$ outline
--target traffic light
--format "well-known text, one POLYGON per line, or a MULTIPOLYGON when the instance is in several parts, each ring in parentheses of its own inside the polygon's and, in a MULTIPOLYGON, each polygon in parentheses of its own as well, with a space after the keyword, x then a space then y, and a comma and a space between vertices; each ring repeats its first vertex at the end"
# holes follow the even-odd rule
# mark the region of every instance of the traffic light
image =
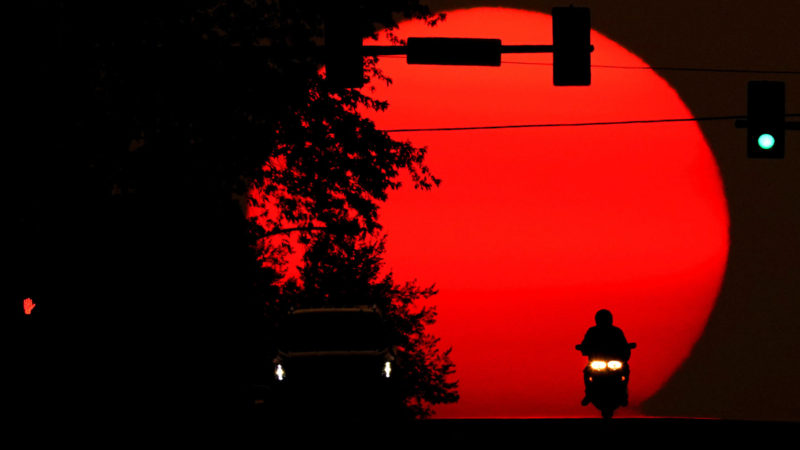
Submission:
POLYGON ((574 7, 552 7, 553 33, 553 83, 557 86, 587 86, 591 84, 590 56, 592 51, 590 40, 590 8, 574 7))
POLYGON ((325 55, 326 77, 327 83, 334 87, 342 87, 347 88, 364 86, 362 27, 362 24, 357 6, 353 4, 337 5, 337 7, 330 8, 325 15, 325 55))
POLYGON ((747 153, 749 158, 783 158, 785 153, 785 86, 783 82, 769 81, 749 81, 747 92, 747 153))

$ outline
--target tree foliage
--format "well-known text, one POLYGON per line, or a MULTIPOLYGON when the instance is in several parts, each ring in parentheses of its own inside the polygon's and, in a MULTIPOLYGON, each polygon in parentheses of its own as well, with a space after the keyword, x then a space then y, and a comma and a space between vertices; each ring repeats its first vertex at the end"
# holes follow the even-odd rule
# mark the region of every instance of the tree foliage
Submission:
MULTIPOLYGON (((358 90, 329 88, 317 73, 310 86, 308 100, 276 128, 275 154, 265 162, 263 179, 255 185, 253 197, 261 214, 259 220, 264 232, 261 242, 262 258, 271 268, 286 265, 286 253, 306 250, 299 280, 286 280, 283 291, 270 306, 274 317, 278 317, 290 307, 316 305, 378 305, 386 315, 396 343, 403 349, 400 356, 402 370, 399 404, 405 405, 407 414, 417 417, 430 416, 434 404, 457 401, 456 383, 449 379, 455 370, 447 352, 440 351, 437 339, 424 330, 435 321, 435 308, 423 307, 416 311, 415 301, 427 299, 435 293, 434 287, 422 288, 413 283, 395 284, 391 274, 380 275, 384 247, 377 216, 379 205, 387 199, 388 190, 399 188, 398 174, 402 169, 409 172, 416 188, 429 189, 440 183, 424 163, 425 149, 394 140, 361 114, 365 110, 384 110, 388 105, 358 90), (298 230, 300 247, 281 230, 298 230)), ((374 59, 367 61, 366 75, 379 81, 390 82, 376 67, 374 59)), ((440 16, 427 15, 432 22, 440 16)))
POLYGON ((384 273, 383 255, 385 248, 384 238, 366 239, 350 235, 325 233, 314 239, 305 255, 298 284, 289 283, 281 298, 286 302, 275 307, 336 307, 360 305, 377 306, 385 318, 391 344, 397 347, 395 379, 396 385, 395 409, 402 409, 399 414, 409 417, 428 417, 433 413, 433 405, 458 401, 457 383, 451 379, 455 368, 449 357, 450 350, 441 351, 439 340, 426 329, 436 321, 436 306, 420 304, 437 293, 435 287, 419 287, 416 282, 396 283, 390 271, 384 273))
MULTIPOLYGON (((382 109, 388 106, 357 90, 334 90, 325 85, 317 48, 322 42, 325 5, 336 3, 313 0, 201 0, 190 2, 44 0, 13 5, 14 75, 11 170, 6 179, 16 193, 7 204, 14 240, 6 256, 16 269, 9 299, 33 297, 44 315, 51 314, 53 336, 65 350, 77 348, 87 371, 100 368, 110 384, 122 377, 145 399, 182 389, 174 405, 190 400, 226 397, 232 383, 250 372, 241 361, 258 358, 260 331, 265 297, 274 303, 290 290, 281 274, 285 241, 263 238, 282 227, 319 225, 349 236, 356 249, 379 229, 377 209, 404 169, 410 172, 419 188, 429 188, 439 183, 424 164, 425 150, 390 138, 359 113, 364 108, 382 109), (255 235, 243 212, 252 193, 263 202, 260 234, 255 235), (263 253, 254 255, 253 242, 260 235, 263 253)), ((364 37, 395 27, 398 18, 440 19, 416 0, 394 0, 382 2, 353 2, 362 10, 364 37)), ((420 373, 415 389, 442 382, 451 369, 445 355, 436 356, 435 340, 418 329, 433 320, 433 312, 405 314, 408 331, 420 334, 417 357, 442 358, 420 373)), ((409 286, 385 291, 396 298, 424 298, 432 292, 409 286)), ((453 385, 423 396, 419 402, 452 401, 453 385)), ((72 378, 102 403, 106 398, 82 372, 72 378)), ((347 275, 383 286, 366 265, 347 275)), ((316 249, 329 247, 314 243, 316 234, 304 234, 305 242, 316 249)), ((373 61, 368 61, 368 74, 380 78, 373 61)))

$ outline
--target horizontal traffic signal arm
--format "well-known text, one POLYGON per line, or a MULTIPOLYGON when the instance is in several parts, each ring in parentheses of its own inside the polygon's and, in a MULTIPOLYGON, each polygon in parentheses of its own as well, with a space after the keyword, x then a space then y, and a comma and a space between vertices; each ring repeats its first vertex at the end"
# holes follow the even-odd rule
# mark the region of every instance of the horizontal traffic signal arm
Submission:
POLYGON ((553 53, 553 45, 502 45, 500 39, 456 38, 424 38, 412 37, 407 40, 408 45, 402 46, 363 46, 362 56, 406 55, 408 64, 474 65, 495 66, 500 66, 500 55, 507 53, 553 53))
POLYGON ((502 53, 553 53, 553 84, 557 86, 588 86, 591 82, 590 54, 594 49, 590 42, 590 12, 588 8, 558 7, 552 9, 553 25, 553 45, 502 45, 500 39, 456 38, 434 37, 429 38, 415 37, 408 38, 406 46, 364 46, 361 40, 361 31, 357 7, 351 3, 349 9, 333 9, 326 18, 325 52, 326 76, 330 84, 337 87, 360 87, 364 84, 363 56, 407 55, 407 64, 500 66, 502 53))

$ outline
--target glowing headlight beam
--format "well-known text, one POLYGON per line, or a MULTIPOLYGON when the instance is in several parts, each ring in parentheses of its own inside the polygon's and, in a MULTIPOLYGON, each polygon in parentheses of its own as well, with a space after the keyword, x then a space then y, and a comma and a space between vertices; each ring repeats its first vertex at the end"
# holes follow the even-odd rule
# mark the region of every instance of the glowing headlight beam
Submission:
POLYGON ((606 362, 604 361, 599 360, 595 360, 590 362, 590 368, 593 370, 598 371, 605 370, 607 366, 606 362))
POLYGON ((384 365, 383 370, 384 375, 386 378, 390 378, 391 374, 391 362, 387 361, 386 361, 384 365))
POLYGON ((281 364, 277 364, 275 371, 276 376, 279 381, 283 381, 284 380, 285 372, 281 364))
POLYGON ((611 370, 618 370, 622 368, 622 362, 620 361, 612 360, 607 363, 608 368, 611 370))

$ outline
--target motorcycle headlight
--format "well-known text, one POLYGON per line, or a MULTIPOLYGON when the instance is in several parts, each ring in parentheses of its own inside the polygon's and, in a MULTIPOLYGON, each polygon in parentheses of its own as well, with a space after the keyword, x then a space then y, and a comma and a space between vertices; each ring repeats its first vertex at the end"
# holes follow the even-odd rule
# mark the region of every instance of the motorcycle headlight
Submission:
POLYGON ((621 369, 623 365, 621 361, 613 360, 607 363, 608 368, 611 370, 617 370, 621 369))
POLYGON ((392 370, 390 361, 386 361, 384 364, 383 369, 383 373, 386 378, 390 378, 391 374, 391 370, 392 370))
POLYGON ((589 365, 592 370, 597 371, 601 371, 606 369, 608 364, 604 361, 600 360, 593 360, 595 361, 591 361, 589 365))
POLYGON ((283 381, 285 376, 285 372, 282 366, 282 364, 277 364, 275 370, 275 374, 276 378, 280 381, 283 381))

